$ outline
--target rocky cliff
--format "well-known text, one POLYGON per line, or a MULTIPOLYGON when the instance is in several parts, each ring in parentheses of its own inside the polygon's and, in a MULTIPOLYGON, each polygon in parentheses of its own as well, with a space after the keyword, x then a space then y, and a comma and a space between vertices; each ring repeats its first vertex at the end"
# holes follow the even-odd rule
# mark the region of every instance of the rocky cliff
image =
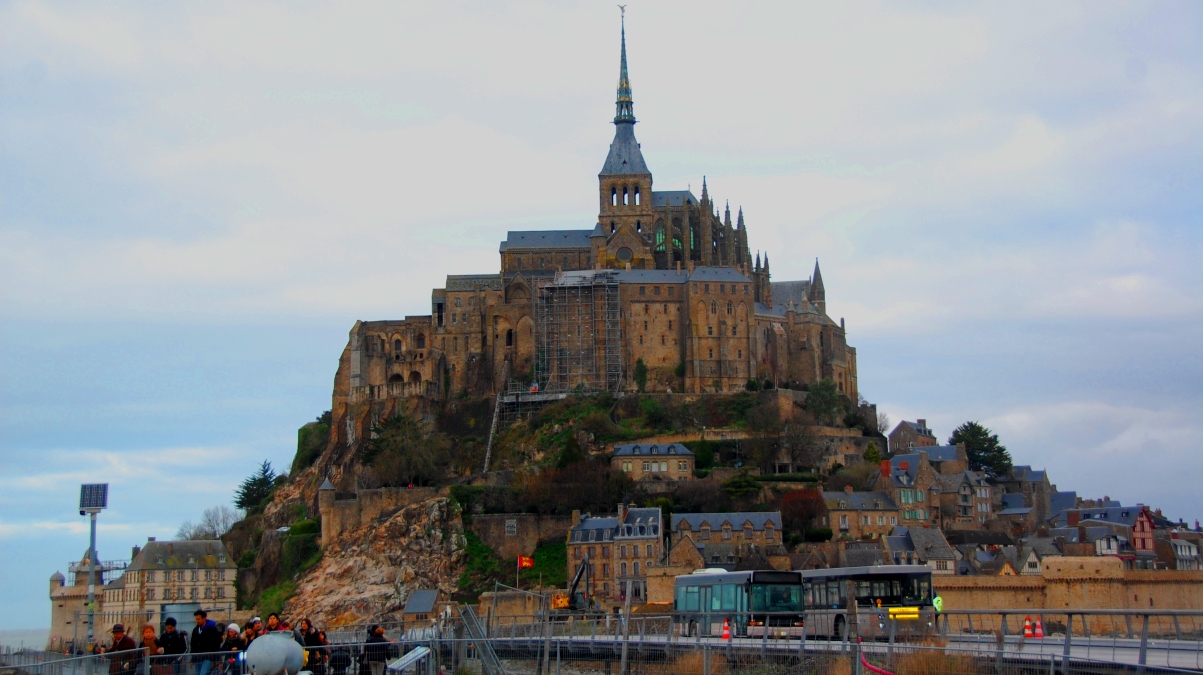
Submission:
POLYGON ((464 567, 465 543, 462 521, 458 510, 449 499, 440 497, 406 507, 365 526, 344 532, 336 541, 326 542, 321 562, 297 581, 297 593, 288 603, 287 614, 294 617, 308 616, 319 625, 337 626, 400 615, 411 590, 439 588, 444 598, 450 596, 464 567))

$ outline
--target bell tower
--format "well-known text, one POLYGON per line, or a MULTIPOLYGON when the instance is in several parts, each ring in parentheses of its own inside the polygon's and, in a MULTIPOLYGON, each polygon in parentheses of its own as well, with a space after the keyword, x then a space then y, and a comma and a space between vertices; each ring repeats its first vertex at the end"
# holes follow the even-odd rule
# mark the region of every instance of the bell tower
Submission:
POLYGON ((613 120, 615 134, 604 165, 599 175, 599 213, 598 224, 608 243, 603 262, 605 267, 630 265, 637 268, 654 267, 650 245, 654 216, 652 201, 652 176, 646 165, 633 130, 636 120, 633 111, 633 101, 629 79, 625 38, 625 12, 624 8, 621 30, 620 72, 617 89, 616 114, 613 120), (621 236, 622 242, 615 241, 621 236))

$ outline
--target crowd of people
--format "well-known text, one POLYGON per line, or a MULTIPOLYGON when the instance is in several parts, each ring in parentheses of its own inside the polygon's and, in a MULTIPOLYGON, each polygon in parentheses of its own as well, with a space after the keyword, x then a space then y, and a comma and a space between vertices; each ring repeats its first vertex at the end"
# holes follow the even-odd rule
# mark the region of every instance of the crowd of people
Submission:
POLYGON ((235 623, 220 623, 210 619, 204 610, 195 610, 194 615, 195 625, 190 635, 179 629, 174 618, 166 618, 162 633, 157 634, 154 626, 148 623, 141 627, 141 642, 135 642, 120 622, 112 626, 112 642, 95 650, 110 655, 109 675, 139 675, 145 665, 143 659, 149 656, 151 675, 242 675, 243 656, 254 640, 273 633, 290 636, 305 650, 306 669, 317 675, 383 675, 387 661, 401 654, 396 641, 386 637, 383 626, 373 625, 368 628, 365 642, 360 649, 350 645, 331 645, 325 631, 317 629, 309 618, 302 618, 295 627, 275 613, 269 614, 265 623, 260 617, 253 617, 244 628, 235 623))

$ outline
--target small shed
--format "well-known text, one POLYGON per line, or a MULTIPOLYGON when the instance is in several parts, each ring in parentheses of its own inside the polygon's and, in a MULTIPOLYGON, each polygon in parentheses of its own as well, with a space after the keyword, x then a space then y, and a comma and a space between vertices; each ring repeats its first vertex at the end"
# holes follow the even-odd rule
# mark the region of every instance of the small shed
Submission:
POLYGON ((427 620, 435 614, 435 607, 438 601, 438 590, 421 589, 412 591, 403 610, 403 618, 408 621, 413 620, 427 620))

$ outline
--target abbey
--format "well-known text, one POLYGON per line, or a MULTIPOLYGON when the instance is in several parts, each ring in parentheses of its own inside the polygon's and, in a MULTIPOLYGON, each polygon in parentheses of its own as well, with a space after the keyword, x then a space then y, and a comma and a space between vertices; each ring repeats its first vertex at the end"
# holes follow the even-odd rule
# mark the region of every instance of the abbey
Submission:
POLYGON ((599 175, 598 222, 582 229, 510 231, 500 245, 500 272, 447 276, 445 287, 432 291, 430 314, 396 320, 356 322, 340 361, 333 404, 336 432, 348 446, 363 432, 371 403, 416 396, 435 400, 454 395, 490 395, 510 387, 524 391, 635 390, 637 370, 647 372, 646 390, 700 393, 743 389, 750 379, 796 386, 830 378, 854 402, 857 396, 856 352, 846 344, 844 327, 827 316, 824 286, 817 260, 810 280, 772 282, 768 256, 752 258, 742 208, 733 221, 729 208, 718 209, 703 179, 700 197, 687 190, 657 191, 634 131, 635 120, 623 29, 613 140, 599 175))

